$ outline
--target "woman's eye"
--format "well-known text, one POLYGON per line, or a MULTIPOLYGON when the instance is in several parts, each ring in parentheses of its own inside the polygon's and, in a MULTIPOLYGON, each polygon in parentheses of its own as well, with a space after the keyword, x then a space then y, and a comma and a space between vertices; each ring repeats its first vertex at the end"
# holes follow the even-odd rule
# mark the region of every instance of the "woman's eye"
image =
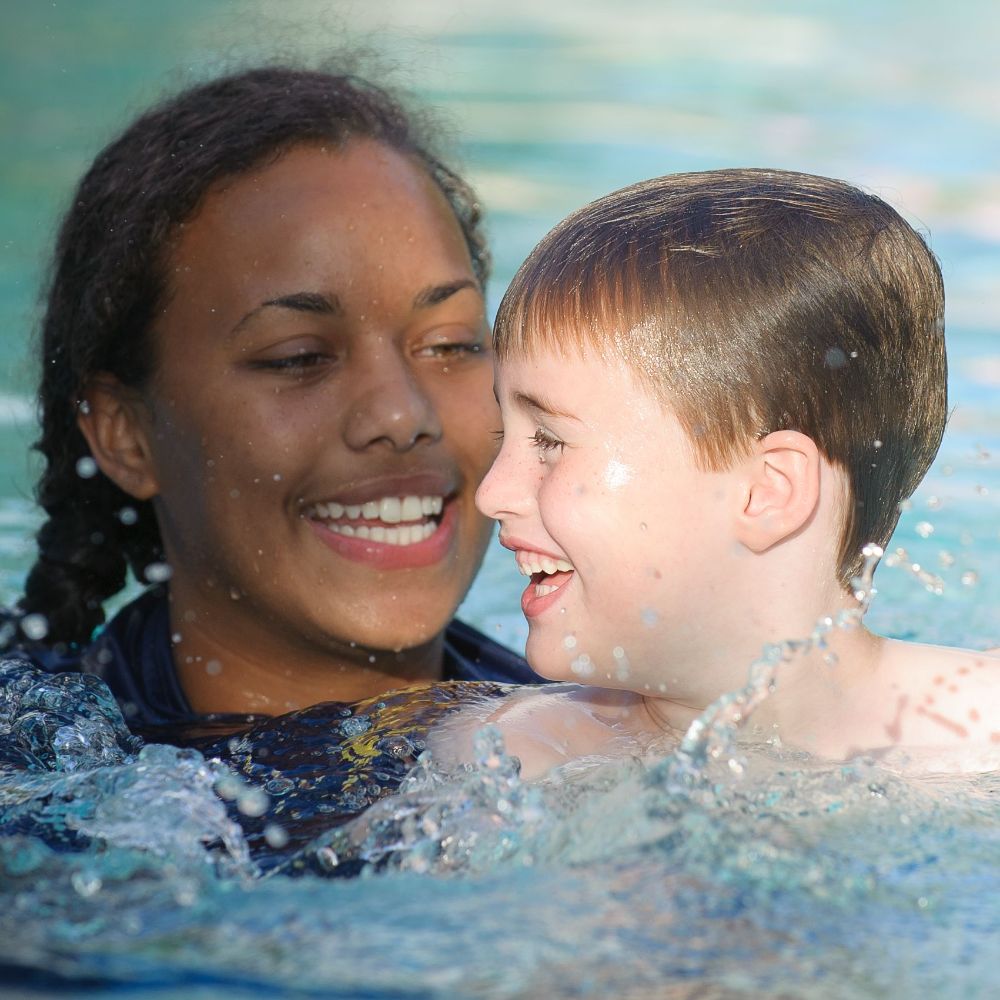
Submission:
POLYGON ((294 354, 271 358, 257 359, 251 362, 251 367, 258 370, 285 372, 300 374, 325 363, 329 360, 329 356, 320 352, 302 351, 294 354))
POLYGON ((534 434, 530 439, 534 447, 540 452, 540 456, 545 453, 550 452, 557 449, 561 451, 564 447, 564 443, 550 434, 542 428, 537 428, 534 434))
POLYGON ((419 356, 442 359, 451 359, 463 356, 474 356, 482 353, 484 349, 482 344, 474 342, 457 342, 451 343, 432 344, 422 348, 417 352, 419 356))

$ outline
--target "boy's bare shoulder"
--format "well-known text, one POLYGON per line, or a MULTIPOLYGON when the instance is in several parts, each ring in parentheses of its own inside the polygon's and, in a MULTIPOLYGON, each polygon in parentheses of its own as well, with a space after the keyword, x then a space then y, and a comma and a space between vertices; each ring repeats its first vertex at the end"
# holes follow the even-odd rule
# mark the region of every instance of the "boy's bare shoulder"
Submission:
POLYGON ((589 688, 574 684, 554 684, 541 687, 525 687, 513 692, 498 703, 494 701, 466 709, 444 723, 432 737, 431 747, 435 757, 444 761, 471 760, 472 735, 484 725, 494 725, 503 736, 507 752, 520 759, 524 778, 537 778, 555 767, 585 756, 621 753, 626 746, 640 747, 649 724, 640 696, 630 692, 589 688))
POLYGON ((937 748, 971 751, 979 763, 967 769, 980 770, 1000 767, 1000 657, 994 650, 981 652, 895 641, 886 642, 880 673, 891 716, 887 726, 887 735, 895 746, 908 749, 937 748))

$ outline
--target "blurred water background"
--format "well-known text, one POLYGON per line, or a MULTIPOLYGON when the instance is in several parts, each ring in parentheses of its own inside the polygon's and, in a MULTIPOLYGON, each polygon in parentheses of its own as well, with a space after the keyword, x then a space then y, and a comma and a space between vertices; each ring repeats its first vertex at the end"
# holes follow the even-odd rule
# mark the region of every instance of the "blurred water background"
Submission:
MULTIPOLYGON (((239 0, 172 0, 138 5, 127 0, 91 0, 82 3, 4 3, 0 55, 0 366, 0 601, 15 599, 31 556, 36 515, 31 504, 34 372, 27 345, 37 322, 38 289, 59 215, 92 155, 135 113, 163 92, 222 69, 274 57, 321 59, 348 48, 367 52, 359 66, 442 110, 456 153, 487 206, 496 262, 490 298, 493 308, 517 264, 546 230, 574 207, 628 182, 672 171, 739 165, 777 166, 839 176, 882 195, 928 236, 943 265, 947 289, 953 414, 942 456, 896 533, 907 559, 942 579, 941 595, 925 591, 912 574, 883 572, 872 622, 884 631, 923 639, 984 645, 999 639, 1000 586, 990 569, 1000 551, 1000 131, 1000 8, 989 0, 965 0, 945 6, 933 2, 601 0, 540 4, 525 0, 287 0, 280 4, 239 0)), ((517 648, 524 638, 513 565, 496 549, 462 613, 517 648)))
MULTIPOLYGON (((281 4, 236 0, 0 3, 0 594, 13 601, 32 556, 32 371, 27 342, 37 320, 37 291, 59 213, 91 157, 131 116, 163 92, 224 69, 281 55, 319 59, 346 46, 370 50, 362 66, 443 110, 455 149, 487 208, 496 261, 491 306, 534 241, 569 210, 614 188, 659 173, 735 165, 778 166, 838 176, 881 194, 925 233, 942 262, 947 290, 953 414, 940 458, 899 525, 870 619, 883 632, 921 640, 986 647, 1000 642, 1000 27, 1000 6, 990 1, 727 0, 551 0, 285 0, 281 4)), ((464 878, 427 878, 413 870, 350 883, 250 878, 244 844, 211 790, 218 774, 196 754, 153 747, 137 757, 95 708, 95 716, 69 726, 52 772, 21 777, 3 789, 9 814, 90 843, 77 851, 54 851, 22 831, 0 841, 0 958, 91 984, 119 982, 112 995, 521 996, 780 997, 994 997, 1000 914, 996 779, 905 784, 869 762, 829 769, 789 754, 748 759, 742 780, 710 767, 686 785, 667 764, 649 773, 625 764, 539 802, 491 771, 475 774, 434 815, 442 830, 456 817, 475 835, 429 866, 464 878)), ((523 642, 518 577, 507 554, 496 548, 462 614, 516 648, 523 642)), ((442 832, 424 827, 410 838, 441 842, 442 832)))

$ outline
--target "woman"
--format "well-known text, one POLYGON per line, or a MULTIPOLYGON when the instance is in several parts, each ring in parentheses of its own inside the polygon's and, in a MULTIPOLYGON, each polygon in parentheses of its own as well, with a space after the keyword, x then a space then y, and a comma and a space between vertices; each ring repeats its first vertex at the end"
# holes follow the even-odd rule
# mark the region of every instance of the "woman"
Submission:
POLYGON ((483 292, 489 263, 473 193, 436 156, 415 125, 386 93, 354 77, 268 67, 218 79, 181 94, 143 115, 101 153, 79 186, 60 233, 43 329, 39 501, 48 515, 19 610, 19 633, 11 641, 49 671, 82 670, 105 678, 134 728, 191 723, 211 715, 273 716, 327 701, 351 702, 436 679, 535 680, 522 660, 451 618, 479 567, 491 530, 473 506, 474 490, 492 459, 495 412, 483 292), (125 607, 93 641, 107 602, 125 586, 127 567, 153 588, 125 607))

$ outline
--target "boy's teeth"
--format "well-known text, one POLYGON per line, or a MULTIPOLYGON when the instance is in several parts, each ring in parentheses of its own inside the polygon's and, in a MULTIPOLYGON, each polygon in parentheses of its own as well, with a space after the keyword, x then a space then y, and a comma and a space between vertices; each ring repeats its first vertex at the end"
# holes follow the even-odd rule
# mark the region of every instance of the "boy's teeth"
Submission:
POLYGON ((559 588, 552 585, 547 585, 539 584, 535 586, 535 597, 542 597, 554 592, 559 588))
POLYGON ((555 559, 538 553, 519 551, 516 555, 516 560, 520 573, 525 576, 540 574, 551 575, 557 572, 567 572, 575 570, 573 565, 564 559, 555 559))
MULTIPOLYGON (((320 520, 338 521, 346 517, 349 520, 378 520, 388 525, 398 525, 404 522, 417 522, 420 527, 424 527, 423 522, 426 517, 439 515, 443 509, 443 497, 439 495, 418 496, 413 495, 402 497, 386 497, 361 504, 344 505, 334 502, 317 503, 312 508, 311 515, 320 520)), ((336 529, 342 526, 330 525, 336 529)), ((369 526, 369 530, 378 530, 369 526)))

